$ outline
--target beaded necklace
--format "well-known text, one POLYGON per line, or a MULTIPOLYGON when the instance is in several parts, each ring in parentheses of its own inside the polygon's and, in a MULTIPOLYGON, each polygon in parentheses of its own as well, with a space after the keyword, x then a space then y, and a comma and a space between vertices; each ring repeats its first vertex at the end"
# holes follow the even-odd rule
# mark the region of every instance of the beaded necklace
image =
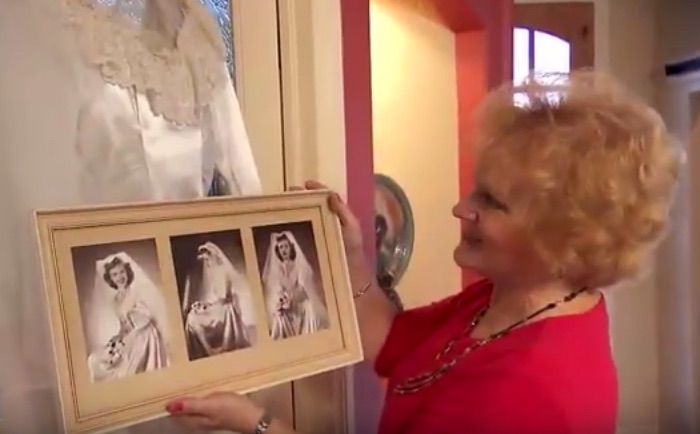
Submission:
MULTIPOLYGON (((546 305, 520 320, 482 339, 477 340, 468 346, 460 353, 451 359, 442 363, 436 368, 430 371, 410 377, 392 389, 394 393, 403 395, 417 392, 432 385, 440 379, 452 368, 465 357, 475 350, 495 340, 502 338, 518 327, 548 311, 553 309, 562 304, 569 303, 588 288, 581 288, 556 301, 546 305)), ((448 354, 452 349, 455 343, 461 339, 469 335, 478 325, 488 311, 489 306, 487 304, 474 318, 461 334, 449 341, 439 353, 435 356, 435 360, 438 361, 448 354)))

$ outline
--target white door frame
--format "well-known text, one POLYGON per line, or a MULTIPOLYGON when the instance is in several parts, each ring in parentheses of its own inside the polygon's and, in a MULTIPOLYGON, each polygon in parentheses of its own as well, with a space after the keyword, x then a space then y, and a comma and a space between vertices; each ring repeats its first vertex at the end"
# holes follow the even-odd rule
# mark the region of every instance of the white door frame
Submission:
MULTIPOLYGON (((237 92, 265 192, 278 192, 291 185, 301 185, 306 179, 317 179, 343 195, 347 190, 341 4, 339 0, 231 0, 235 47, 237 92)), ((345 369, 292 383, 290 400, 294 403, 294 419, 299 429, 309 433, 352 433, 354 414, 352 369, 345 369)), ((287 397, 276 396, 284 390, 279 388, 269 391, 273 404, 279 400, 279 409, 284 409, 287 397)))
POLYGON ((284 141, 287 176, 287 183, 298 183, 310 178, 321 180, 334 190, 344 193, 347 187, 346 175, 343 64, 341 8, 340 0, 279 0, 282 81, 283 85, 284 141))
POLYGON ((277 11, 276 0, 231 0, 231 6, 235 59, 236 91, 241 107, 256 164, 257 162, 264 193, 275 193, 281 191, 284 187, 283 121, 281 113, 280 76, 278 61, 279 57, 277 11))
POLYGON ((235 44, 237 93, 244 115, 258 165, 283 168, 277 173, 272 172, 262 175, 265 191, 278 191, 291 184, 297 184, 311 178, 321 180, 343 194, 346 190, 346 170, 341 6, 339 0, 314 1, 310 0, 231 0, 235 44))
MULTIPOLYGON (((318 179, 340 194, 347 194, 346 151, 341 0, 277 0, 278 9, 282 106, 285 185, 300 185, 307 179, 318 179)), ((295 383, 293 394, 304 399, 295 399, 295 414, 298 428, 310 433, 354 433, 354 397, 352 369, 344 369, 303 380, 295 383)))

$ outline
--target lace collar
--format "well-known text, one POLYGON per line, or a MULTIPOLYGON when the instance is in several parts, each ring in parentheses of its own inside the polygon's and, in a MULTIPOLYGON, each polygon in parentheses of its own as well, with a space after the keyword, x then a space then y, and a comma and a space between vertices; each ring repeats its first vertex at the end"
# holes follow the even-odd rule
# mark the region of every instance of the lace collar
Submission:
POLYGON ((171 15, 158 17, 171 28, 172 37, 168 38, 165 33, 146 26, 136 11, 149 7, 149 1, 156 3, 160 0, 64 0, 63 4, 83 60, 89 65, 97 69, 106 82, 126 88, 132 88, 147 97, 153 112, 174 123, 186 125, 198 125, 202 108, 210 103, 217 88, 227 83, 224 50, 216 25, 201 4, 194 0, 162 0, 155 6, 160 14, 167 12, 171 15))

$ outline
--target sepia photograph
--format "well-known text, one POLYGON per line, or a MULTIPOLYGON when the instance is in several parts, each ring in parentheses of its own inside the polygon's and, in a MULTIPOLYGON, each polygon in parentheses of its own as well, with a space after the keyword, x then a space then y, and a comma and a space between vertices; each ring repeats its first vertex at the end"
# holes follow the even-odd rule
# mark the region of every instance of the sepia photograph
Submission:
POLYGON ((166 404, 177 396, 193 396, 225 391, 247 394, 358 363, 363 357, 339 221, 328 205, 329 191, 314 191, 250 197, 222 197, 160 203, 138 203, 36 211, 36 220, 61 407, 64 432, 79 434, 109 432, 163 416, 166 404))
POLYGON ((328 327, 328 310, 322 287, 318 255, 311 221, 253 228, 253 232, 264 294, 270 335, 274 339, 282 339, 300 335, 310 334, 328 327))
POLYGON ((256 323, 251 288, 246 276, 246 269, 240 230, 221 231, 171 237, 171 246, 189 357, 190 361, 249 347, 255 343, 256 323))
POLYGON ((91 381, 96 382, 113 380, 140 373, 164 368, 169 365, 166 306, 162 293, 155 242, 152 238, 144 240, 75 247, 71 251, 86 345, 91 381))

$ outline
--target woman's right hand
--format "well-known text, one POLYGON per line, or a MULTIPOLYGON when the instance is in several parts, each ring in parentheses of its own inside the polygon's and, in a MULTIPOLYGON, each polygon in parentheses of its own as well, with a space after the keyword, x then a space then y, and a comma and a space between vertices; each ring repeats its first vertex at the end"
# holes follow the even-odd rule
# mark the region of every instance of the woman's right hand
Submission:
MULTIPOLYGON (((374 361, 384 343, 397 309, 393 305, 382 292, 376 281, 374 267, 368 263, 363 248, 363 237, 361 227, 358 219, 338 194, 332 194, 329 200, 329 205, 331 209, 338 217, 341 223, 352 290, 356 305, 363 350, 366 360, 374 361)), ((308 181, 304 186, 309 190, 328 189, 324 185, 315 181, 308 181)), ((294 188, 291 190, 303 190, 303 188, 294 188)))
MULTIPOLYGON (((363 254, 363 238, 362 229, 359 220, 348 206, 337 193, 334 192, 329 199, 329 206, 334 213, 338 216, 341 224, 346 252, 346 254, 363 254)), ((293 187, 289 189, 292 191, 305 190, 324 190, 329 188, 316 181, 306 181, 304 188, 298 187, 293 187)))

